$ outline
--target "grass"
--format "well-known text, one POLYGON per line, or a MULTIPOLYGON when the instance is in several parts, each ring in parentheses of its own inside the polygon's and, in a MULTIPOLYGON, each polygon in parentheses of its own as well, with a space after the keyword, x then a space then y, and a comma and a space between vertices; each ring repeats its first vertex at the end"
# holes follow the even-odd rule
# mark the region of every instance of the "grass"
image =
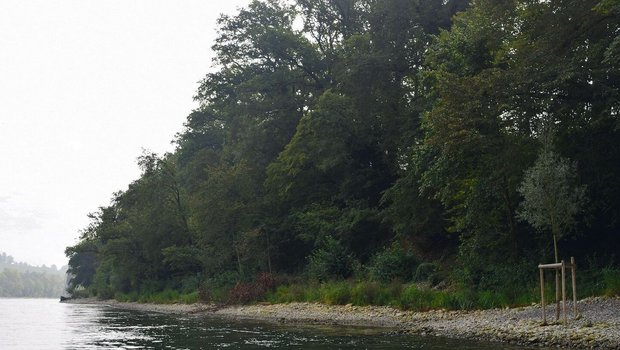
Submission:
POLYGON ((602 271, 604 286, 603 294, 607 296, 613 296, 620 295, 620 270, 607 268, 602 271))
MULTIPOLYGON (((253 296, 253 300, 245 301, 250 303, 266 301, 272 303, 307 302, 317 302, 329 305, 342 305, 351 304, 357 306, 375 305, 380 306, 390 306, 405 310, 422 311, 434 309, 462 310, 500 308, 529 305, 534 302, 539 302, 540 292, 536 281, 532 281, 530 286, 506 286, 500 290, 473 290, 462 287, 453 287, 448 290, 437 290, 429 288, 428 284, 402 283, 397 281, 386 283, 371 281, 358 281, 350 280, 325 282, 321 283, 298 280, 294 281, 290 280, 253 296)), ((113 298, 126 302, 157 303, 194 303, 201 301, 220 303, 230 303, 230 287, 219 287, 208 290, 209 300, 202 300, 198 291, 182 293, 173 289, 167 289, 155 292, 131 293, 116 293, 113 298)), ((600 295, 613 296, 620 295, 620 269, 605 268, 594 270, 586 270, 579 274, 577 282, 578 294, 580 298, 600 295)), ((554 278, 546 278, 545 295, 549 303, 554 297, 554 278)), ((569 298, 572 291, 568 288, 569 298)))
POLYGON ((178 291, 170 289, 166 289, 160 292, 140 294, 136 292, 126 293, 116 293, 113 298, 121 302, 132 302, 147 303, 164 304, 179 303, 190 304, 198 302, 199 300, 197 291, 189 293, 179 293, 178 291))
MULTIPOLYGON (((388 283, 341 281, 335 281, 318 284, 307 284, 285 285, 280 286, 272 293, 266 296, 265 300, 274 303, 303 302, 318 302, 330 305, 344 305, 349 304, 357 306, 364 306, 371 305, 396 307, 405 310, 425 311, 432 309, 471 309, 478 305, 478 294, 461 291, 450 292, 433 290, 416 284, 404 284, 396 282, 388 283)), ((491 292, 480 293, 480 298, 485 305, 495 307, 503 306, 503 298, 496 299, 491 292)))

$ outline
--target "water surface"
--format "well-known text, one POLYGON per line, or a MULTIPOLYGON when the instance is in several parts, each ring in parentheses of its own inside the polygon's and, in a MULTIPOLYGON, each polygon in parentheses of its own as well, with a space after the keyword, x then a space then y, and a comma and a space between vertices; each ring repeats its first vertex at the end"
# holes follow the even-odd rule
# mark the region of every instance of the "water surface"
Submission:
POLYGON ((456 349, 493 349, 520 350, 529 348, 500 344, 495 344, 430 337, 421 337, 409 335, 395 335, 386 330, 321 326, 298 326, 253 322, 234 322, 204 317, 171 315, 123 310, 100 305, 63 304, 51 299, 0 299, 0 348, 4 350, 21 349, 43 350, 48 349, 241 349, 423 349, 439 350, 456 349))

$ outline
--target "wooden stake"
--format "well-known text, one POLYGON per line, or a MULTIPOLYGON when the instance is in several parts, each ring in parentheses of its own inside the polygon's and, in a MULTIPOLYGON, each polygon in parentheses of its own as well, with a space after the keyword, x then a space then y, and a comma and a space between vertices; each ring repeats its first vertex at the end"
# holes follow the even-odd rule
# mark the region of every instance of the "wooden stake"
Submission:
POLYGON ((555 273, 555 299, 556 303, 555 316, 555 322, 559 321, 560 313, 560 289, 559 272, 556 268, 555 273))
POLYGON ((566 288, 565 269, 565 265, 564 260, 562 260, 561 275, 561 279, 562 279, 561 283, 562 289, 562 302, 563 322, 565 326, 567 323, 566 299, 566 288))
POLYGON ((577 302, 576 281, 576 267, 575 258, 571 256, 571 280, 572 284, 573 304, 573 315, 574 319, 577 319, 578 315, 577 314, 577 302))
POLYGON ((544 293, 545 286, 544 285, 544 272, 543 268, 539 268, 540 281, 541 295, 541 301, 543 317, 543 325, 546 325, 546 309, 544 293))

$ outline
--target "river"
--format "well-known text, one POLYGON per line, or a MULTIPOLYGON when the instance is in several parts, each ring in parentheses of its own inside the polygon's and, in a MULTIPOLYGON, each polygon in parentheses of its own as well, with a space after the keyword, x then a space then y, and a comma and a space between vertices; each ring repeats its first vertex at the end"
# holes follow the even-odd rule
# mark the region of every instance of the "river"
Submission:
POLYGON ((66 304, 50 299, 0 299, 0 348, 4 350, 89 349, 285 349, 293 348, 306 349, 492 349, 518 350, 528 348, 499 344, 492 344, 432 337, 420 337, 408 335, 395 335, 385 330, 320 326, 277 325, 268 323, 246 322, 236 322, 196 316, 186 316, 139 312, 117 309, 101 305, 66 304))

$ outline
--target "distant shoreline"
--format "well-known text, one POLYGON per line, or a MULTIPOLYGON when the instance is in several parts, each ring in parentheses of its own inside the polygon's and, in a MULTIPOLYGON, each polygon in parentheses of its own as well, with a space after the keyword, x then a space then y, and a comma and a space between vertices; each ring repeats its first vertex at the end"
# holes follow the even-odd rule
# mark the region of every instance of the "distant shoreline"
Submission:
MULTIPOLYGON (((577 320, 569 319, 568 326, 558 325, 541 326, 541 311, 539 306, 533 306, 510 309, 498 309, 479 311, 448 311, 440 310, 424 312, 403 311, 387 307, 367 306, 361 307, 348 305, 342 306, 334 306, 312 303, 296 303, 265 305, 233 306, 220 306, 205 304, 146 304, 131 302, 120 302, 113 300, 73 299, 66 302, 76 304, 96 304, 139 311, 216 317, 234 320, 256 320, 292 324, 326 324, 344 326, 382 327, 396 329, 400 332, 428 336, 432 335, 453 338, 503 342, 532 346, 613 349, 620 349, 620 298, 595 297, 578 301, 578 308, 581 318, 577 320)), ((548 318, 553 314, 553 306, 548 311, 548 318)))

